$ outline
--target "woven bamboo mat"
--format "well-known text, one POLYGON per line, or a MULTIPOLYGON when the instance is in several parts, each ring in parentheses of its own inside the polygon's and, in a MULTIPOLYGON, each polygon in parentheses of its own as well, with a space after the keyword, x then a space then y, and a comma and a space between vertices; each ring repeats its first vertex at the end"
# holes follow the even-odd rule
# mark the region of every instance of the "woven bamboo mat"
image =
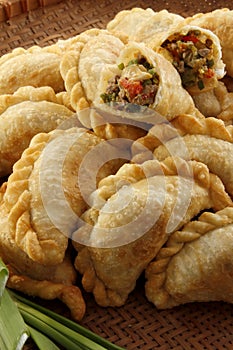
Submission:
MULTIPOLYGON (((102 308, 96 305, 91 295, 84 294, 87 304, 87 312, 81 324, 86 327, 116 344, 128 350, 134 350, 138 349, 147 350, 159 349, 164 350, 187 350, 191 349, 204 350, 218 350, 233 349, 233 312, 232 305, 224 303, 198 303, 189 304, 172 309, 159 311, 147 301, 144 295, 143 277, 138 282, 137 288, 130 296, 125 306, 118 308, 102 308)), ((107 22, 114 17, 118 11, 135 7, 152 8, 157 11, 164 9, 186 16, 199 12, 207 12, 222 7, 233 9, 233 0, 200 0, 196 2, 185 0, 169 0, 121 1, 109 0, 91 1, 62 1, 50 6, 40 6, 8 19, 0 21, 0 56, 19 46, 27 48, 35 44, 43 46, 51 44, 60 38, 65 39, 93 27, 104 28, 107 22)), ((68 311, 58 302, 50 303, 40 302, 56 311, 68 316, 68 311)), ((35 346, 29 341, 24 350, 36 350, 35 346)))

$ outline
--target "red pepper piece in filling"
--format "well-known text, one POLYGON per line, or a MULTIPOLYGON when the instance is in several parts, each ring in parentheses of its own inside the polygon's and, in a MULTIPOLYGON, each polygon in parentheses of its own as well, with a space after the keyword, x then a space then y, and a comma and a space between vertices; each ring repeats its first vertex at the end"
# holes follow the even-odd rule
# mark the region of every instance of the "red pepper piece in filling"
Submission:
POLYGON ((143 88, 143 86, 141 82, 139 81, 128 81, 128 79, 124 78, 125 79, 121 79, 119 83, 124 89, 128 91, 130 99, 134 99, 135 97, 136 96, 142 92, 143 88))
POLYGON ((207 78, 212 78, 214 75, 214 71, 213 70, 209 68, 207 71, 207 72, 204 73, 204 77, 207 78))
POLYGON ((182 41, 186 41, 184 42, 190 41, 194 43, 196 43, 200 40, 198 38, 193 35, 187 35, 182 37, 182 41))

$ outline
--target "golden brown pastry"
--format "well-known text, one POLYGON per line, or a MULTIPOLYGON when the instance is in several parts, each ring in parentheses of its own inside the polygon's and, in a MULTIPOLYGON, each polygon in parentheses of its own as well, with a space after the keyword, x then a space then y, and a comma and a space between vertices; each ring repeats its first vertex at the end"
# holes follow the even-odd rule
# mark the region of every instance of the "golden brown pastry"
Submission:
POLYGON ((61 74, 65 82, 65 86, 72 108, 76 111, 89 107, 95 98, 96 92, 98 86, 100 73, 105 66, 110 66, 115 63, 116 59, 124 45, 123 45, 122 41, 105 30, 96 29, 92 29, 82 33, 76 40, 75 44, 71 44, 67 50, 61 61, 60 68, 61 74))
POLYGON ((176 154, 188 160, 190 156, 184 140, 181 136, 190 135, 203 135, 218 139, 232 143, 233 141, 233 130, 232 125, 226 126, 223 121, 212 117, 206 118, 197 118, 192 115, 184 114, 186 115, 179 115, 168 124, 161 122, 156 124, 150 128, 146 136, 138 139, 132 144, 132 151, 133 161, 141 163, 148 159, 153 159, 156 155, 156 148, 161 145, 165 146, 160 148, 168 157, 168 154, 176 154), (169 149, 166 149, 165 145, 166 143, 169 149), (171 144, 167 142, 171 140, 171 144), (178 140, 172 140, 176 138, 178 140), (155 154, 153 154, 154 150, 155 154))
POLYGON ((157 254, 172 232, 180 228, 203 210, 208 208, 221 209, 232 203, 225 191, 222 182, 216 175, 210 174, 207 167, 203 163, 183 161, 179 158, 169 158, 160 163, 154 160, 146 162, 141 165, 133 164, 123 165, 115 175, 107 177, 101 181, 96 192, 91 195, 92 207, 83 214, 82 218, 86 223, 72 235, 73 243, 78 252, 75 262, 75 266, 82 275, 82 284, 86 291, 93 293, 97 303, 103 306, 119 306, 124 304, 130 292, 134 289, 137 279, 149 263, 157 254))
POLYGON ((205 117, 216 117, 223 120, 226 125, 232 124, 232 120, 233 116, 232 112, 233 108, 233 93, 228 91, 226 85, 220 80, 217 85, 214 89, 208 91, 193 95, 192 97, 197 108, 205 117))
MULTIPOLYGON (((10 235, 7 217, 7 213, 5 210, 3 205, 1 205, 0 220, 0 256, 9 269, 10 274, 7 286, 32 296, 37 296, 42 298, 51 300, 57 298, 63 301, 71 310, 72 317, 78 321, 82 318, 85 312, 85 303, 79 288, 75 285, 77 276, 72 263, 69 248, 64 259, 61 263, 51 266, 42 265, 30 259, 26 253, 18 247, 10 235)), ((7 184, 6 183, 2 185, 1 190, 2 194, 5 193, 7 184)))
MULTIPOLYGON (((115 139, 119 139, 118 147, 123 148, 131 147, 130 140, 136 140, 146 135, 149 127, 147 123, 145 123, 138 121, 134 121, 131 119, 126 117, 122 118, 122 113, 119 114, 118 111, 113 108, 108 109, 100 108, 96 108, 92 107, 92 108, 82 110, 77 112, 78 119, 81 124, 85 127, 93 130, 96 135, 104 139, 108 140, 115 139), (124 139, 129 144, 124 143, 124 139)), ((126 113, 132 116, 132 113, 126 113)))
POLYGON ((203 163, 207 165, 211 172, 219 176, 224 184, 226 188, 226 190, 231 196, 233 199, 233 171, 232 167, 233 157, 233 143, 205 135, 194 135, 186 134, 182 139, 185 145, 185 147, 181 150, 179 138, 175 138, 162 145, 155 149, 154 154, 156 158, 161 161, 171 155, 176 156, 184 157, 186 159, 190 159, 198 161, 203 163), (185 152, 182 150, 185 149, 185 152))
POLYGON ((224 301, 233 303, 232 263, 233 231, 233 207, 227 207, 216 213, 204 212, 197 221, 192 221, 186 225, 182 230, 177 231, 171 235, 165 246, 161 249, 156 258, 146 269, 146 276, 147 280, 145 288, 147 297, 158 309, 170 308, 182 304, 190 302, 224 301))
MULTIPOLYGON (((78 322, 82 320, 83 316, 85 315, 86 305, 84 300, 80 289, 75 285, 66 285, 62 283, 56 283, 46 280, 35 280, 34 278, 30 278, 24 275, 18 274, 16 272, 12 272, 10 266, 7 266, 10 271, 9 280, 8 278, 7 287, 8 287, 31 296, 33 296, 48 300, 58 299, 64 303, 70 310, 71 316, 74 320, 78 322)), ((66 273, 66 271, 63 272, 66 273)))
POLYGON ((150 8, 144 9, 135 7, 130 10, 125 10, 118 12, 116 16, 107 24, 107 30, 118 36, 126 41, 132 41, 145 42, 155 34, 162 31, 168 30, 172 26, 179 23, 179 22, 183 21, 183 17, 177 14, 171 13, 166 10, 164 10, 157 12, 154 11, 150 8))
POLYGON ((15 92, 19 87, 31 85, 35 87, 48 86, 52 87, 55 92, 64 91, 64 82, 61 76, 59 68, 61 59, 61 54, 51 48, 46 47, 41 49, 39 46, 33 46, 27 50, 20 48, 15 49, 11 52, 2 56, 0 59, 0 94, 10 94, 15 92))
POLYGON ((135 29, 136 31, 138 27, 143 25, 147 20, 152 18, 155 13, 151 8, 144 9, 137 7, 136 7, 129 10, 125 10, 119 11, 116 15, 112 20, 108 22, 106 27, 108 31, 124 40, 126 42, 131 39, 131 36, 134 35, 135 29))
POLYGON ((2 111, 0 114, 0 176, 4 176, 11 173, 13 164, 20 158, 22 153, 28 146, 33 136, 41 132, 48 132, 55 129, 65 121, 75 115, 72 111, 57 102, 56 96, 52 88, 46 87, 37 88, 29 87, 24 87, 17 90, 17 92, 12 95, 0 95, 0 103, 2 111))
POLYGON ((91 164, 84 158, 88 152, 103 141, 92 133, 80 128, 72 128, 67 130, 55 130, 47 134, 43 133, 37 135, 33 138, 29 147, 23 153, 19 161, 15 163, 13 171, 8 180, 8 185, 3 197, 3 205, 8 217, 9 232, 16 245, 21 249, 33 260, 41 264, 56 265, 63 261, 67 246, 70 233, 77 227, 79 217, 88 206, 83 193, 79 187, 78 181, 80 163, 84 161, 84 169, 82 186, 84 191, 96 185, 97 180, 107 175, 114 173, 122 163, 122 159, 111 159, 114 150, 111 146, 104 152, 108 162, 102 167, 100 163, 95 179, 89 168, 93 169, 93 156, 90 160, 91 164))

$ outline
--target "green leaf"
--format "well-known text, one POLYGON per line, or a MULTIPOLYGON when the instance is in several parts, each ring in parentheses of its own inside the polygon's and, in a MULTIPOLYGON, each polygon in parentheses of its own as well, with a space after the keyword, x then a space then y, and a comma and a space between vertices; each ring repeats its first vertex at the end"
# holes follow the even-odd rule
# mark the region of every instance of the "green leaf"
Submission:
POLYGON ((3 293, 5 289, 6 284, 9 276, 8 270, 7 268, 1 259, 0 260, 0 303, 1 301, 1 300, 3 293))
POLYGON ((64 334, 71 339, 75 340, 80 345, 81 343, 82 349, 91 349, 96 350, 100 349, 115 350, 124 350, 123 348, 116 345, 101 337, 75 322, 70 320, 66 318, 27 299, 23 297, 17 293, 11 291, 12 296, 17 300, 18 306, 24 308, 28 313, 32 313, 38 317, 43 319, 44 322, 47 323, 64 334), (26 305, 32 309, 25 309, 26 305), (36 313, 36 310, 39 311, 39 314, 36 313))
POLYGON ((49 324, 47 319, 43 320, 43 316, 41 317, 42 319, 38 318, 38 310, 35 316, 34 311, 33 313, 27 312, 27 308, 22 305, 17 303, 19 309, 25 321, 28 325, 32 326, 49 337, 51 339, 56 341, 66 349, 69 350, 83 350, 83 348, 74 342, 68 335, 64 335, 61 329, 55 329, 49 324))
POLYGON ((38 348, 38 349, 43 350, 60 350, 52 341, 43 334, 32 327, 28 326, 29 328, 31 337, 34 341, 38 348))
POLYGON ((24 322, 22 317, 17 307, 9 295, 8 291, 5 289, 3 292, 1 301, 0 310, 0 350, 21 350, 29 336, 29 332, 28 328, 24 322))

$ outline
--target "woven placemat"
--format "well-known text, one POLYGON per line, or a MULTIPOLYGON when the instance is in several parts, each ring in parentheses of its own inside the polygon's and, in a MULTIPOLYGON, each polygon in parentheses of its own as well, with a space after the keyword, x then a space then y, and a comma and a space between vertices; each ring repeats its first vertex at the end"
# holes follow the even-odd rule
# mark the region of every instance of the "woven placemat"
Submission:
MULTIPOLYGON (((180 306, 173 309, 160 311, 147 301, 144 295, 144 282, 142 276, 139 280, 136 288, 122 308, 102 308, 97 305, 91 295, 84 294, 87 304, 87 311, 83 320, 82 325, 125 349, 132 350, 140 349, 145 350, 159 349, 164 350, 187 350, 191 349, 202 350, 218 350, 233 349, 233 324, 232 305, 225 303, 196 303, 180 306)), ((60 39, 66 39, 92 27, 104 28, 107 22, 115 16, 120 10, 129 9, 133 7, 152 8, 157 11, 164 9, 186 16, 199 12, 206 12, 223 7, 233 8, 232 0, 223 1, 200 0, 196 2, 185 0, 129 1, 129 0, 118 2, 114 0, 86 1, 68 1, 63 1, 51 6, 41 7, 31 10, 7 20, 0 22, 0 56, 19 46, 27 48, 35 44, 43 46, 49 45, 60 39)), ((68 310, 59 302, 47 303, 43 301, 38 302, 64 315, 69 316, 68 310)), ((24 349, 36 350, 35 346, 30 339, 24 349)))

